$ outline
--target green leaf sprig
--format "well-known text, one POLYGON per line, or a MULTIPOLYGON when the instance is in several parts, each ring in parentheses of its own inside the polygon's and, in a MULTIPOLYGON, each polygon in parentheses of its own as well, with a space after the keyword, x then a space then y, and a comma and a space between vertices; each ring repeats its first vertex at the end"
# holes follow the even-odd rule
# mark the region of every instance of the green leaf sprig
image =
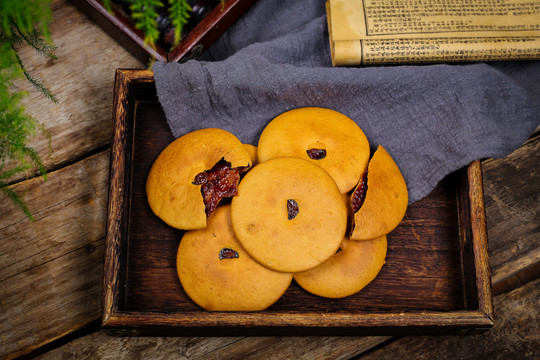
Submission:
POLYGON ((163 7, 163 4, 158 0, 130 0, 130 8, 132 12, 131 16, 135 21, 135 26, 145 34, 144 42, 153 47, 159 38, 160 33, 157 28, 157 19, 159 15, 156 9, 163 7))
MULTIPOLYGON (((155 48, 155 45, 159 38, 160 34, 158 28, 157 20, 159 15, 158 10, 165 6, 160 0, 125 0, 130 4, 131 16, 135 23, 135 27, 145 33, 144 42, 149 45, 155 48)), ((168 0, 169 5, 167 10, 171 23, 174 28, 175 46, 180 42, 182 34, 183 27, 188 21, 192 9, 187 0, 168 0)), ((103 0, 103 4, 106 9, 112 13, 112 7, 111 0, 103 0)), ((222 4, 225 2, 221 0, 222 4)))
POLYGON ((187 0, 169 0, 170 7, 169 12, 172 24, 175 30, 175 40, 174 45, 176 46, 180 42, 183 26, 187 23, 192 9, 186 1, 187 0))
POLYGON ((40 53, 52 59, 56 59, 53 52, 55 48, 50 39, 49 26, 52 19, 52 11, 50 5, 50 0, 0 0, 0 190, 33 221, 33 216, 21 196, 9 186, 9 179, 32 168, 37 168, 39 173, 46 179, 46 169, 37 151, 28 145, 29 140, 43 127, 37 120, 27 114, 21 103, 22 98, 26 96, 26 92, 14 90, 14 80, 25 77, 40 91, 53 102, 57 102, 56 98, 42 82, 29 74, 17 52, 17 47, 26 43, 40 53))

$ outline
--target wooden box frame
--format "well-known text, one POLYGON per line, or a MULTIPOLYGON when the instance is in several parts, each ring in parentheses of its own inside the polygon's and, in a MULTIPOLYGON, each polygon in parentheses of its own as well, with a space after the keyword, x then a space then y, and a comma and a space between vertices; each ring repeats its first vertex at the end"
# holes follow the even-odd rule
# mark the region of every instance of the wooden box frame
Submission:
MULTIPOLYGON (((147 70, 117 70, 115 87, 113 136, 111 154, 109 201, 103 291, 102 327, 113 335, 185 335, 189 336, 226 335, 321 335, 438 334, 463 333, 487 330, 493 326, 493 311, 482 184, 481 162, 475 161, 452 176, 456 185, 456 203, 455 214, 458 227, 455 235, 459 239, 458 262, 461 269, 455 270, 460 276, 463 307, 449 310, 439 309, 435 311, 421 308, 414 310, 401 309, 371 310, 340 310, 334 307, 327 311, 314 311, 305 306, 282 308, 273 311, 247 312, 208 312, 196 307, 190 311, 126 310, 136 298, 126 296, 126 279, 132 270, 127 254, 130 242, 128 231, 132 209, 136 211, 134 202, 145 200, 131 197, 132 187, 134 147, 138 125, 134 121, 139 104, 157 103, 153 73, 147 70)), ((446 206, 442 203, 433 202, 437 206, 446 206)), ((313 297, 310 301, 323 301, 313 297)))
POLYGON ((145 63, 153 58, 158 61, 171 62, 185 61, 192 58, 196 58, 201 54, 223 34, 256 0, 225 0, 224 6, 218 5, 187 34, 183 38, 179 45, 168 51, 158 45, 154 48, 144 43, 144 35, 140 30, 136 29, 133 23, 121 13, 113 9, 112 14, 107 11, 101 0, 68 0, 88 16, 134 56, 145 63))

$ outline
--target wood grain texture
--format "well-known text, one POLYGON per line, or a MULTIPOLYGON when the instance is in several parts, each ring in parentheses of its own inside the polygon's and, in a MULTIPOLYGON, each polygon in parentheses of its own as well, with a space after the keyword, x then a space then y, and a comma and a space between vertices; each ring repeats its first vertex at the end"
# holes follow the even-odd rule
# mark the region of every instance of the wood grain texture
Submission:
POLYGON ((38 359, 71 359, 86 360, 107 359, 124 360, 149 359, 156 360, 201 358, 215 350, 237 341, 239 339, 231 337, 209 338, 198 338, 194 337, 190 338, 154 337, 111 337, 100 331, 80 339, 74 341, 58 349, 49 352, 43 355, 38 357, 38 359))
POLYGON ((144 63, 148 62, 152 58, 161 61, 166 61, 167 55, 165 51, 159 47, 153 48, 144 42, 144 33, 135 27, 133 22, 112 6, 112 14, 105 8, 101 0, 70 0, 80 11, 86 15, 119 43, 123 45, 130 53, 144 63))
POLYGON ((8 201, 0 202, 0 301, 0 358, 21 354, 83 326, 99 316, 101 296, 100 286, 102 277, 109 156, 107 150, 50 174, 47 182, 37 178, 20 183, 12 188, 25 194, 25 199, 34 210, 35 221, 31 222, 8 201))
MULTIPOLYGON (((511 287, 504 284, 514 281, 522 269, 535 268, 540 262, 540 172, 538 168, 540 164, 540 135, 537 135, 511 154, 503 159, 489 159, 484 162, 484 180, 485 202, 488 213, 487 222, 493 282, 498 284, 497 290, 511 287)), ((535 270, 537 277, 539 272, 535 270)))
POLYGON ((433 337, 429 336, 401 338, 356 359, 367 360, 375 359, 379 360, 412 359, 516 359, 538 359, 540 355, 540 328, 538 320, 540 316, 540 278, 512 291, 498 296, 494 299, 496 323, 493 329, 485 333, 466 336, 433 337))
POLYGON ((307 360, 340 359, 348 359, 388 340, 390 337, 378 336, 372 336, 368 337, 266 337, 244 338, 220 348, 216 348, 211 352, 195 359, 199 360, 244 359, 259 360, 274 359, 303 359, 307 360))
POLYGON ((537 320, 540 316, 538 304, 540 300, 540 280, 535 280, 513 291, 495 297, 495 315, 498 320, 494 328, 486 333, 466 336, 456 336, 434 337, 428 336, 400 338, 362 356, 363 353, 388 340, 388 337, 281 337, 211 338, 115 337, 109 337, 101 331, 74 341, 67 345, 40 356, 39 359, 77 358, 84 359, 101 359, 105 358, 126 359, 175 359, 179 358, 202 359, 346 359, 354 358, 364 360, 377 359, 488 359, 533 359, 540 354, 540 334, 537 320))
MULTIPOLYGON (((58 60, 51 60, 40 55, 27 45, 19 49, 22 60, 31 75, 43 81, 58 98, 59 104, 54 104, 38 91, 26 80, 17 80, 16 88, 30 92, 23 100, 27 113, 43 124, 51 139, 51 152, 48 137, 39 134, 28 144, 37 150, 42 157, 47 168, 58 168, 82 157, 89 152, 103 147, 110 143, 111 135, 111 120, 114 76, 116 68, 123 67, 142 68, 143 64, 134 58, 108 35, 65 0, 55 0, 52 5, 53 9, 53 21, 50 27, 53 42, 58 48, 56 52, 58 60)), ((17 181, 32 175, 33 170, 10 180, 17 181)))
POLYGON ((473 251, 475 259, 475 275, 478 298, 478 308, 491 318, 493 315, 493 309, 491 289, 491 278, 488 253, 488 246, 485 209, 484 204, 484 197, 482 179, 481 162, 478 160, 471 163, 467 170, 467 175, 469 186, 469 192, 471 220, 470 222, 473 241, 473 251))
MULTIPOLYGON (((125 215, 127 208, 123 195, 119 197, 110 197, 109 201, 107 225, 107 232, 109 240, 106 250, 102 307, 103 311, 102 316, 105 321, 118 306, 115 301, 113 294, 123 292, 119 287, 119 277, 122 273, 119 269, 119 262, 124 256, 120 251, 119 234, 126 228, 125 215)), ((125 149, 130 145, 126 143, 128 139, 126 137, 124 141, 114 141, 111 151, 111 163, 109 183, 109 192, 121 194, 129 190, 129 180, 130 168, 125 165, 127 155, 131 153, 131 149, 125 149)), ((115 81, 115 92, 113 116, 113 138, 117 138, 119 133, 127 133, 132 132, 132 128, 128 129, 126 128, 129 124, 122 120, 133 115, 134 109, 127 104, 126 98, 130 93, 130 88, 126 82, 123 72, 117 70, 115 81)))
POLYGON ((156 360, 179 359, 206 360, 231 359, 299 359, 311 360, 324 359, 348 359, 386 341, 388 337, 258 337, 238 338, 234 337, 206 338, 136 337, 111 337, 102 332, 96 333, 74 341, 62 347, 42 355, 37 359, 63 359, 76 358, 82 360, 104 359, 109 358, 121 360, 126 359, 151 359, 156 360))

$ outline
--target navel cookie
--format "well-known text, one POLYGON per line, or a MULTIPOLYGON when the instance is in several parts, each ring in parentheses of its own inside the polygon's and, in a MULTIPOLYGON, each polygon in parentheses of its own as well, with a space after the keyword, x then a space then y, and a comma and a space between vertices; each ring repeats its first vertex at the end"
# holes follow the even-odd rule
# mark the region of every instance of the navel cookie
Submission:
POLYGON ((408 202, 408 193, 405 181, 398 167, 390 155, 383 147, 379 146, 371 159, 366 173, 364 173, 352 194, 351 201, 352 210, 354 214, 351 235, 351 239, 358 240, 374 239, 386 234, 395 229, 404 217, 408 202))
POLYGON ((208 128, 189 133, 175 140, 165 148, 154 162, 147 178, 146 189, 148 202, 153 212, 166 223, 173 227, 181 229, 197 229, 206 227, 206 221, 222 198, 236 195, 237 187, 240 177, 240 171, 249 167, 251 163, 250 155, 242 143, 232 134, 224 130, 212 128, 208 128))
POLYGON ((198 230, 186 231, 181 240, 177 255, 177 270, 180 281, 187 295, 197 304, 206 310, 215 311, 249 311, 264 310, 278 300, 290 285, 292 278, 292 274, 273 271, 261 265, 252 259, 235 238, 230 224, 230 205, 226 204, 219 207, 209 219, 207 228, 198 230))
POLYGON ((264 129, 260 137, 258 145, 258 157, 260 162, 279 157, 288 156, 298 157, 317 164, 330 174, 343 194, 349 191, 356 185, 361 175, 366 169, 370 155, 370 148, 367 138, 359 126, 352 120, 346 116, 334 110, 316 107, 306 107, 288 111, 274 118, 264 129))
POLYGON ((239 185, 238 194, 232 199, 231 218, 234 233, 244 248, 256 261, 273 270, 285 272, 295 272, 304 271, 321 264, 334 254, 344 237, 347 225, 347 210, 341 194, 336 184, 329 174, 320 167, 303 159, 291 157, 282 157, 259 163, 248 172, 239 185))
POLYGON ((343 298, 354 294, 360 291, 376 277, 380 271, 385 261, 387 249, 387 242, 386 235, 376 239, 363 241, 355 241, 345 238, 341 244, 339 252, 332 257, 326 262, 310 270, 294 274, 294 279, 302 288, 311 293, 322 297, 331 298, 343 298))

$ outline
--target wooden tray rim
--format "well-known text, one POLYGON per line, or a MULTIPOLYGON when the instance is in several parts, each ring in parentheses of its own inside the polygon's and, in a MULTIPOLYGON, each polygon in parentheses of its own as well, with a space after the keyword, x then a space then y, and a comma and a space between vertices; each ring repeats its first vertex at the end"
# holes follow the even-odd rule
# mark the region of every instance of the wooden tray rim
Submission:
MULTIPOLYGON (((468 209, 460 209, 471 215, 469 220, 460 219, 460 236, 467 245, 472 246, 475 275, 474 288, 478 297, 478 308, 473 310, 443 311, 401 311, 397 312, 379 311, 359 312, 354 314, 346 313, 294 312, 205 312, 184 312, 172 313, 119 311, 116 295, 120 286, 120 253, 122 245, 121 226, 123 213, 123 203, 126 187, 125 155, 126 147, 115 137, 125 133, 129 112, 131 88, 133 84, 152 84, 154 80, 152 70, 117 69, 116 73, 113 115, 113 136, 111 151, 109 195, 103 288, 102 315, 102 327, 106 329, 153 328, 163 327, 188 329, 197 328, 209 328, 208 335, 211 335, 211 328, 236 327, 248 329, 261 328, 279 329, 292 328, 346 328, 361 333, 364 327, 377 333, 377 329, 385 329, 390 334, 396 333, 396 329, 431 329, 445 327, 461 330, 486 330, 494 325, 490 275, 487 244, 487 235, 483 194, 481 163, 477 160, 468 165, 466 170, 468 209), (467 231, 462 229, 463 221, 471 223, 471 228, 467 231)), ((125 334, 137 336, 138 332, 125 334)))

